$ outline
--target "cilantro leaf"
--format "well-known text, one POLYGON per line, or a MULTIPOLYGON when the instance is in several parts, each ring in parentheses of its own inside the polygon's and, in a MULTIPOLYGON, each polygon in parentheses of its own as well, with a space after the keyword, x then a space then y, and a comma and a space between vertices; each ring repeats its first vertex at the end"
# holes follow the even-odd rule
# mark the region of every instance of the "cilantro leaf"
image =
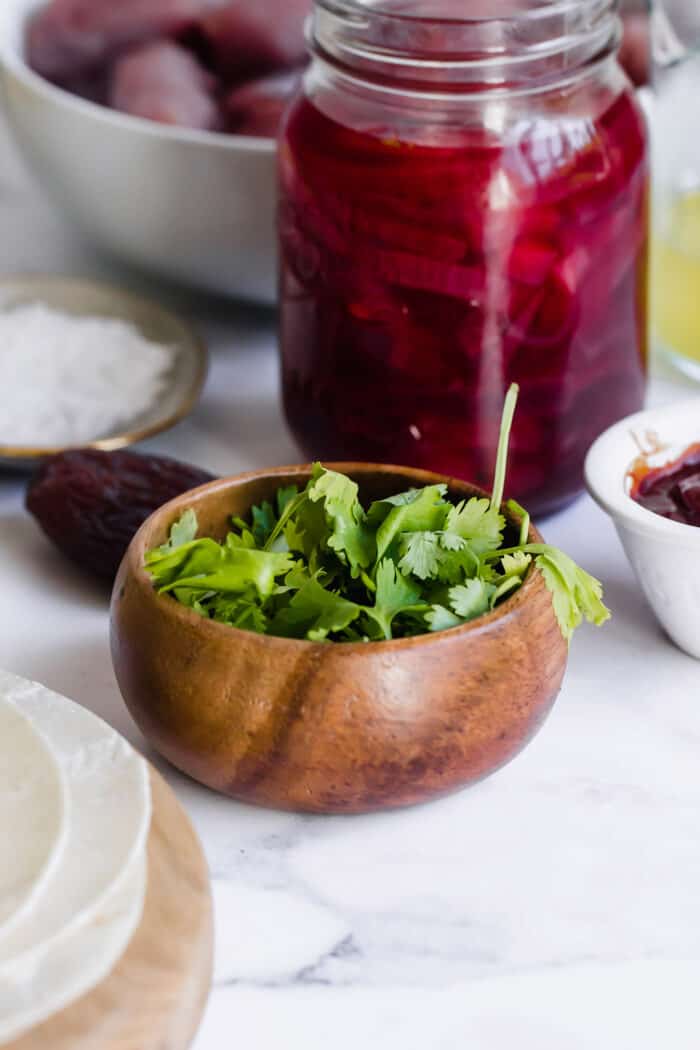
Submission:
POLYGON ((226 547, 230 549, 257 549, 256 540, 252 533, 247 528, 243 528, 238 536, 236 533, 228 532, 225 543, 226 547))
POLYGON ((452 611, 441 605, 433 605, 430 610, 426 614, 425 618, 429 626, 430 632, 438 632, 450 629, 462 625, 464 621, 457 616, 452 611))
POLYGON ((532 556, 521 551, 517 551, 513 554, 507 554, 502 557, 501 562, 503 573, 506 577, 523 577, 527 572, 532 562, 532 556))
POLYGON ((253 596, 237 597, 221 594, 212 601, 206 604, 205 608, 212 619, 242 629, 249 630, 259 633, 265 633, 267 626, 267 618, 263 610, 256 602, 253 596))
POLYGON ((310 574, 308 569, 301 561, 297 561, 284 579, 284 586, 289 590, 299 590, 311 579, 313 574, 310 574))
POLYGON ((392 507, 388 514, 378 529, 376 535, 377 563, 382 559, 398 536, 404 533, 417 533, 442 529, 450 505, 444 499, 447 489, 443 483, 405 494, 408 501, 392 507))
POLYGON ((441 548, 437 579, 444 583, 456 584, 464 580, 483 574, 486 568, 480 562, 479 558, 468 542, 455 534, 443 531, 439 536, 441 548))
POLYGON ((198 530, 198 521, 196 513, 193 509, 187 509, 182 515, 178 522, 174 523, 171 529, 169 545, 173 550, 193 541, 196 538, 198 530))
MULTIPOLYGON (((178 586, 201 591, 219 591, 225 593, 243 593, 252 586, 262 598, 268 597, 273 591, 277 577, 285 575, 293 565, 293 559, 290 553, 276 553, 242 548, 232 549, 214 544, 218 549, 219 555, 215 563, 211 564, 209 558, 202 559, 202 565, 197 562, 197 551, 193 549, 191 562, 187 564, 185 575, 160 588, 164 594, 178 586)), ((201 552, 208 555, 208 551, 201 552)))
POLYGON ((443 549, 448 552, 460 552, 465 550, 468 546, 467 541, 456 533, 445 531, 440 534, 440 542, 443 549))
POLYGON ((289 549, 302 554, 309 564, 312 574, 322 569, 324 555, 328 548, 328 541, 330 533, 323 504, 305 500, 298 508, 295 514, 289 519, 284 531, 284 535, 289 549))
POLYGON ((582 622, 584 618, 595 625, 600 626, 610 618, 610 613, 602 601, 602 586, 599 581, 580 568, 574 561, 561 551, 552 547, 547 547, 536 559, 537 566, 544 578, 546 584, 552 595, 555 614, 565 640, 570 641, 575 630, 582 622))
POLYGON ((278 489, 275 497, 278 517, 281 517, 287 509, 299 495, 298 487, 295 484, 290 486, 282 487, 278 489))
POLYGON ((347 476, 323 467, 320 463, 314 463, 312 470, 312 476, 307 491, 308 497, 314 502, 321 500, 326 500, 326 507, 329 511, 339 508, 352 511, 356 508, 363 514, 359 505, 359 486, 347 476))
POLYGON ((610 617, 610 613, 602 601, 603 589, 601 583, 576 564, 570 557, 560 550, 549 545, 536 543, 498 552, 502 561, 506 556, 515 554, 534 555, 536 565, 542 574, 546 584, 552 595, 554 611, 564 638, 569 642, 575 630, 584 619, 597 626, 603 625, 610 617))
POLYGON ((271 535, 277 523, 277 516, 270 502, 265 500, 260 506, 254 506, 251 511, 252 519, 252 534, 258 547, 264 547, 267 541, 271 535))
POLYGON ((224 549, 211 538, 202 538, 182 545, 167 553, 159 553, 163 548, 149 552, 146 558, 146 567, 161 590, 168 585, 181 585, 188 576, 199 575, 212 571, 221 561, 224 549))
MULTIPOLYGON (((381 525, 392 510, 397 507, 407 506, 415 502, 421 491, 420 489, 412 488, 408 490, 372 503, 367 514, 367 520, 371 527, 376 529, 381 525)), ((443 495, 447 494, 447 485, 440 485, 443 495)))
POLYGON ((361 610, 360 606, 324 588, 315 576, 306 582, 290 601, 289 605, 278 613, 270 625, 270 632, 285 637, 307 638, 316 641, 325 640, 331 633, 344 631, 359 615, 361 610))
POLYGON ((277 522, 265 545, 265 550, 270 550, 284 533, 288 523, 292 518, 308 502, 308 498, 306 490, 289 499, 286 503, 277 522))
POLYGON ((435 579, 438 575, 441 560, 440 541, 438 533, 427 531, 406 533, 401 538, 400 548, 402 555, 399 565, 402 571, 408 574, 412 574, 422 580, 435 579))
POLYGON ((372 563, 374 555, 374 537, 371 529, 366 526, 364 511, 359 502, 357 484, 338 472, 328 470, 315 463, 307 497, 313 504, 322 501, 331 531, 327 541, 328 547, 347 560, 354 577, 360 576, 360 571, 372 563))
POLYGON ((493 585, 485 583, 482 579, 472 579, 461 585, 455 586, 450 590, 449 595, 451 609, 464 622, 472 620, 487 613, 491 607, 491 600, 494 590, 493 585))
POLYGON ((146 556, 147 564, 149 561, 155 562, 158 558, 166 556, 195 540, 198 530, 198 521, 196 513, 193 509, 187 509, 175 523, 171 526, 168 541, 159 547, 148 552, 146 556))
POLYGON ((209 616, 204 600, 209 596, 200 592, 185 588, 174 588, 173 593, 180 604, 192 609, 205 618, 209 616))
POLYGON ((445 528, 446 532, 467 541, 472 550, 479 556, 489 551, 498 549, 502 546, 505 520, 498 510, 491 506, 488 500, 475 497, 467 501, 463 501, 457 506, 450 509, 445 528))
POLYGON ((374 607, 365 611, 377 623, 386 639, 392 639, 392 625, 395 618, 400 614, 416 607, 420 601, 421 588, 402 575, 390 559, 383 559, 379 565, 376 576, 376 594, 374 607))

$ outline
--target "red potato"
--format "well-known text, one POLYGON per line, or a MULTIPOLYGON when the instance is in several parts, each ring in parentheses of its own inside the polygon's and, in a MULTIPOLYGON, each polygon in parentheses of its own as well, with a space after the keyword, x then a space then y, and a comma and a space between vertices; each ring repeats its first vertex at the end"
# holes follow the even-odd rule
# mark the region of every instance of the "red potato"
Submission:
POLYGON ((220 9, 213 11, 200 20, 200 28, 211 48, 214 64, 224 78, 233 81, 297 67, 303 63, 306 57, 304 30, 305 18, 311 8, 311 0, 233 0, 220 9))
POLYGON ((192 54, 175 43, 165 41, 144 45, 118 59, 113 69, 109 104, 115 109, 136 116, 162 123, 203 130, 215 130, 221 126, 221 117, 215 97, 216 80, 202 68, 192 54))
POLYGON ((276 137, 282 115, 290 99, 296 93, 301 81, 301 72, 293 72, 273 75, 255 80, 235 88, 226 99, 227 130, 235 134, 269 137, 276 137))
POLYGON ((223 0, 52 0, 30 22, 27 34, 27 56, 29 64, 35 71, 54 82, 69 83, 94 71, 127 48, 159 38, 173 36, 186 31, 203 15, 223 0))

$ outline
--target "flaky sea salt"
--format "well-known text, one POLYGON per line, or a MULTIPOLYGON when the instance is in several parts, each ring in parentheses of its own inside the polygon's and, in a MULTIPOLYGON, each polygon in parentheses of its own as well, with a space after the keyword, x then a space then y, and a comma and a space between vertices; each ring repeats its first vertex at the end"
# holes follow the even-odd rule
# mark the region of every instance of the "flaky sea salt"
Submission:
POLYGON ((175 348, 150 342, 137 328, 122 320, 98 317, 68 315, 37 303, 21 306, 0 314, 0 445, 29 446, 77 445, 99 439, 134 421, 155 403, 165 388, 167 374, 174 362, 175 348))

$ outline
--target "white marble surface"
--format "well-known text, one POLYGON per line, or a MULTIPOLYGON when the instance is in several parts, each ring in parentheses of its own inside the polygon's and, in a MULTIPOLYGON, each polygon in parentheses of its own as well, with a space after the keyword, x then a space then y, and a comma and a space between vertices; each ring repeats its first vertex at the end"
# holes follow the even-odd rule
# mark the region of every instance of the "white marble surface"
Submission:
MULTIPOLYGON (((195 1050, 356 1050, 667 1050, 695 1050, 699 1044, 696 1004, 700 965, 700 665, 675 650, 660 633, 641 598, 612 528, 591 502, 585 499, 547 525, 546 533, 605 581, 615 619, 604 631, 582 630, 574 642, 567 680, 552 717, 526 752, 498 775, 465 793, 412 811, 363 818, 317 819, 259 811, 216 797, 168 769, 164 771, 196 823, 211 866, 217 907, 217 981, 195 1050)), ((22 509, 22 482, 0 475, 0 665, 43 681, 100 713, 138 745, 144 746, 119 697, 108 658, 106 597, 60 560, 22 509)), ((213 365, 203 402, 192 418, 151 446, 222 472, 297 459, 279 416, 273 318, 263 312, 192 300, 158 289, 200 323, 213 348, 213 365)), ((34 190, 8 145, 0 143, 0 270, 109 275, 139 285, 85 248, 34 190)), ((657 401, 687 394, 687 388, 657 379, 652 395, 657 401)))

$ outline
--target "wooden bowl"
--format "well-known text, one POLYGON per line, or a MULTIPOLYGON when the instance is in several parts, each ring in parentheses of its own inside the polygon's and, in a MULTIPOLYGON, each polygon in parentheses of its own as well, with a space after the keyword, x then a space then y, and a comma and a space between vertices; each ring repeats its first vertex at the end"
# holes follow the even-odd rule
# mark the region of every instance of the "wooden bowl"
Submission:
MULTIPOLYGON (((289 810, 323 813, 358 813, 422 802, 460 788, 493 772, 519 752, 539 728, 559 692, 567 660, 567 648, 554 615, 550 595, 539 572, 531 571, 520 590, 495 611, 473 623, 444 632, 389 642, 348 644, 318 643, 259 635, 204 619, 167 596, 159 596, 143 566, 146 551, 165 541, 170 527, 189 506, 197 511, 201 534, 224 538, 231 514, 246 516, 252 505, 272 496, 280 485, 307 483, 310 467, 293 467, 258 471, 210 483, 163 506, 142 526, 127 552, 114 587, 111 624, 112 654, 119 686, 134 719, 155 748, 175 766, 203 784, 239 800, 289 810)), ((358 481, 363 502, 445 480, 455 500, 482 493, 469 484, 408 468, 355 464, 334 465, 358 481)), ((533 527, 531 542, 542 540, 533 527)))

